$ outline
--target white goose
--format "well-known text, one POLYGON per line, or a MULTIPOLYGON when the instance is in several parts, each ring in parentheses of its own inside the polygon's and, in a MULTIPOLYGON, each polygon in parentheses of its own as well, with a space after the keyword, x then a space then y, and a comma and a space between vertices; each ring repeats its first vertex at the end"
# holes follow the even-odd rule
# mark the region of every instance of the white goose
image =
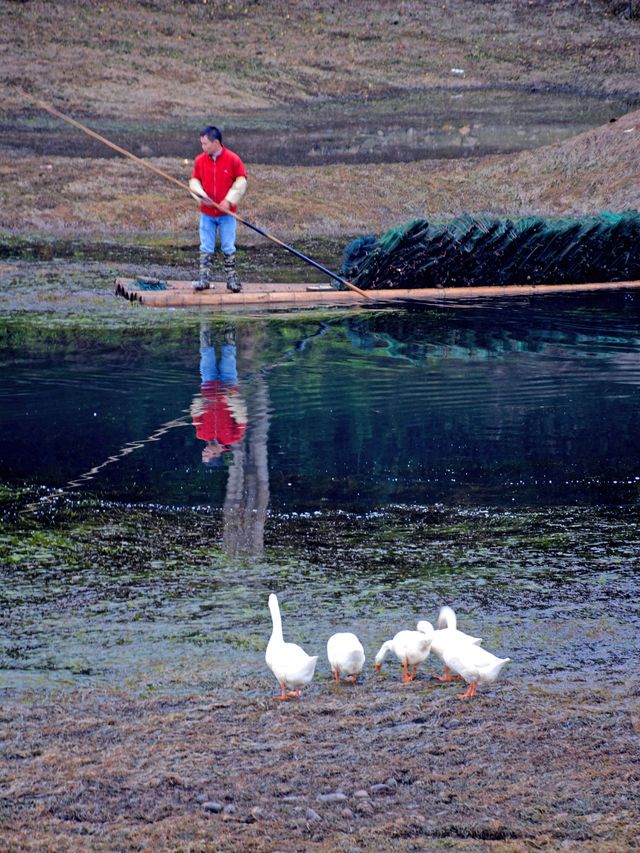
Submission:
POLYGON ((327 642, 327 655, 335 681, 339 683, 341 675, 347 677, 354 683, 363 668, 365 660, 365 655, 363 647, 357 636, 350 632, 340 632, 332 635, 327 642))
POLYGON ((310 682, 313 677, 318 656, 310 656, 297 644, 284 642, 282 628, 281 616, 277 596, 271 593, 268 602, 273 624, 273 630, 265 654, 265 660, 280 685, 281 693, 277 698, 285 700, 291 696, 300 696, 301 688, 310 682))
POLYGON ((457 698, 463 699, 475 697, 478 684, 487 684, 492 683, 497 679, 502 668, 511 658, 502 659, 492 654, 483 648, 468 642, 448 643, 444 649, 444 660, 446 665, 455 672, 459 673, 469 686, 463 694, 457 694, 457 698))
POLYGON ((428 635, 433 634, 431 649, 445 664, 445 676, 432 676, 442 682, 448 682, 461 678, 457 675, 451 675, 449 668, 444 660, 444 651, 447 645, 458 642, 467 642, 474 645, 481 645, 482 639, 467 634, 457 629, 457 616, 451 607, 444 606, 440 609, 435 632, 430 622, 420 621, 416 626, 418 631, 423 631, 428 635))
MULTIPOLYGON (((403 665, 403 682, 412 681, 415 677, 417 665, 425 660, 429 655, 432 637, 427 631, 414 631, 404 630, 397 633, 392 640, 384 642, 375 658, 375 669, 380 670, 383 660, 389 652, 393 652, 403 665), (410 664, 413 668, 411 672, 407 671, 410 664)), ((433 634, 433 627, 430 632, 433 634)))

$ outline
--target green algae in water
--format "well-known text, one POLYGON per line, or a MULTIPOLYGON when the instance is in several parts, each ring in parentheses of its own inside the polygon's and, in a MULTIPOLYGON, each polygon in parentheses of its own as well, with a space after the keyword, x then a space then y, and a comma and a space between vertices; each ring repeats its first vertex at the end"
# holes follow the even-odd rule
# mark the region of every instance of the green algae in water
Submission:
POLYGON ((598 671, 598 662, 590 661, 592 643, 597 642, 603 667, 612 659, 624 662, 637 646, 637 615, 630 603, 634 579, 634 560, 640 532, 634 513, 589 509, 508 512, 495 510, 488 525, 486 513, 452 508, 439 510, 402 507, 366 518, 328 512, 320 517, 275 518, 264 558, 236 561, 210 549, 220 539, 222 518, 191 511, 137 510, 138 534, 134 542, 126 511, 115 504, 99 519, 88 505, 80 509, 85 522, 77 523, 78 506, 62 505, 51 519, 56 531, 48 541, 60 567, 55 572, 37 537, 22 544, 25 572, 4 562, 2 675, 5 691, 121 686, 142 693, 201 690, 212 683, 228 684, 228 668, 252 676, 258 693, 264 677, 262 656, 271 629, 265 600, 272 589, 280 593, 286 636, 321 655, 324 641, 338 626, 358 631, 370 658, 398 627, 412 627, 419 618, 435 619, 438 607, 446 601, 456 608, 466 630, 484 637, 487 647, 513 656, 522 679, 576 664, 598 671), (574 530, 550 564, 545 539, 564 520, 574 530), (73 576, 65 565, 71 542, 78 562, 73 576), (603 618, 602 607, 615 608, 615 625, 603 618), (123 536, 123 547, 114 553, 110 544, 117 533, 123 536), (553 636, 553 654, 537 658, 553 636), (591 551, 594 543, 606 544, 606 554, 591 551), (153 560, 138 556, 153 551, 153 560))
MULTIPOLYGON (((24 450, 31 470, 6 469, 1 493, 2 639, 0 676, 6 696, 32 690, 127 687, 142 694, 227 689, 238 671, 258 695, 268 683, 262 657, 270 627, 266 601, 270 590, 280 593, 286 637, 323 656, 327 636, 338 628, 359 632, 370 660, 382 641, 425 618, 435 621, 441 603, 455 606, 463 629, 484 638, 488 649, 512 657, 514 677, 529 679, 577 665, 595 679, 604 677, 607 660, 625 670, 637 648, 637 615, 631 607, 638 542, 637 370, 637 303, 615 299, 585 302, 568 300, 523 307, 408 314, 397 312, 344 318, 244 321, 236 323, 241 389, 250 412, 249 429, 266 465, 268 498, 250 533, 264 527, 257 549, 229 550, 228 486, 235 468, 203 469, 188 409, 199 389, 199 318, 184 317, 171 327, 127 329, 66 327, 56 346, 56 330, 18 320, 5 323, 5 388, 9 390, 3 446, 24 450), (150 436, 165 421, 178 425, 84 480, 78 476, 136 438, 150 436), (617 612, 621 625, 608 633, 602 612, 617 612)), ((224 334, 227 320, 209 318, 212 334, 224 334)), ((21 455, 14 451, 2 464, 15 466, 21 455)))

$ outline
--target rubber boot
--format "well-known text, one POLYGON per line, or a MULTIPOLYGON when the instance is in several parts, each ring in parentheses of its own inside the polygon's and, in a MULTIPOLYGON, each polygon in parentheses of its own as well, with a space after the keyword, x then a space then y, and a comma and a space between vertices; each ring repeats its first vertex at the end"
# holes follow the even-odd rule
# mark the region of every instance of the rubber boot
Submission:
POLYGON ((212 344, 212 335, 210 323, 207 321, 202 321, 200 331, 200 351, 205 350, 211 348, 212 344))
POLYGON ((213 253, 200 252, 199 273, 199 280, 194 285, 194 290, 199 291, 208 289, 212 286, 213 280, 213 253))
POLYGON ((238 279, 236 272, 236 258, 235 253, 231 253, 227 254, 224 254, 224 269, 226 276, 226 285, 228 290, 234 293, 239 293, 242 289, 241 283, 238 279))

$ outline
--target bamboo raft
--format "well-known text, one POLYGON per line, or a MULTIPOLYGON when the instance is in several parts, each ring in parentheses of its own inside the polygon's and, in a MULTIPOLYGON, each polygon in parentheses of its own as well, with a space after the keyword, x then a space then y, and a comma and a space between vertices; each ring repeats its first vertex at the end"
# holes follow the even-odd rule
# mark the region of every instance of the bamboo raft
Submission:
POLYGON ((382 289, 369 291, 371 299, 349 290, 337 290, 329 285, 312 285, 301 283, 245 283, 241 293, 230 293, 223 282, 216 283, 213 289, 202 291, 194 291, 192 281, 166 280, 164 289, 146 289, 148 282, 143 279, 117 278, 115 282, 115 295, 151 307, 210 307, 229 308, 247 306, 307 306, 322 305, 327 306, 362 305, 375 306, 377 301, 385 308, 397 301, 400 308, 404 301, 439 303, 444 301, 502 296, 529 296, 558 293, 597 291, 632 288, 640 288, 640 281, 587 283, 583 284, 488 286, 417 289, 382 289))

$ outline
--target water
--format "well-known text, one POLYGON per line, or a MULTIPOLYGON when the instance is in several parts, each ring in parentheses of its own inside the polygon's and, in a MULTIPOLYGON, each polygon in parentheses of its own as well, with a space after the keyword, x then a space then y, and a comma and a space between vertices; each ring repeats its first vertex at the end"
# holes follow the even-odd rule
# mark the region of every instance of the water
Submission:
POLYGON ((182 505, 220 504, 237 461, 251 447, 262 447, 271 510, 308 510, 328 506, 363 512, 393 504, 536 505, 636 502, 639 480, 640 376, 637 296, 589 297, 575 295, 564 300, 427 310, 421 313, 384 313, 291 324, 245 321, 236 331, 236 367, 239 378, 231 396, 245 410, 246 441, 230 444, 215 468, 202 465, 203 441, 197 438, 189 408, 201 398, 199 320, 167 349, 137 341, 88 349, 79 339, 75 350, 9 354, 2 363, 1 477, 9 483, 33 483, 60 490, 84 475, 82 485, 69 489, 95 498, 182 505))
POLYGON ((226 346, 228 371, 232 332, 219 321, 193 318, 165 342, 155 336, 70 336, 58 347, 33 341, 29 348, 4 350, 0 386, 0 468, 4 510, 0 541, 2 593, 0 680, 7 692, 116 685, 140 692, 196 690, 231 682, 230 668, 247 674, 247 689, 264 690, 262 652, 270 629, 265 599, 272 589, 281 593, 286 635, 321 654, 329 633, 339 627, 358 630, 371 661, 379 643, 420 618, 435 619, 439 605, 448 601, 460 611, 461 626, 514 660, 514 677, 525 680, 577 667, 586 679, 602 678, 613 663, 623 674, 639 651, 636 585, 640 480, 640 302, 636 295, 573 296, 403 312, 358 313, 322 319, 243 319, 235 325, 236 382, 202 385, 200 351, 226 346), (228 444, 204 465, 203 452, 212 433, 228 444))

